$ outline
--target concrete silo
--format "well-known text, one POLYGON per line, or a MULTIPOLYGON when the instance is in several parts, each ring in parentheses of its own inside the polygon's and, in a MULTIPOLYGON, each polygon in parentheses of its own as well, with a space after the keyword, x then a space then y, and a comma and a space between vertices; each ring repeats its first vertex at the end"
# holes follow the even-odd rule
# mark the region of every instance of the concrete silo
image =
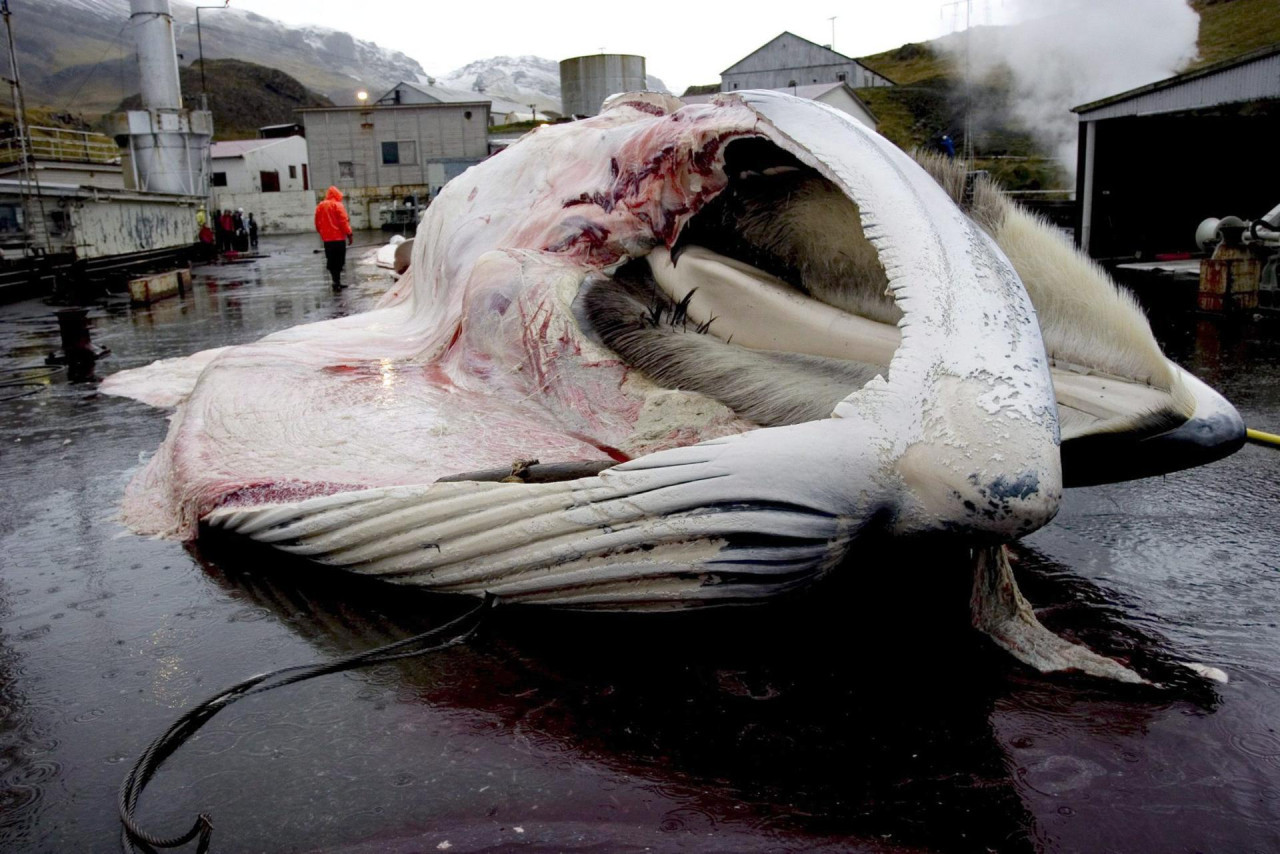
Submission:
POLYGON ((561 96, 563 113, 567 116, 590 116, 598 113, 605 98, 616 93, 647 90, 645 58, 641 56, 612 54, 596 54, 564 59, 560 63, 561 96))

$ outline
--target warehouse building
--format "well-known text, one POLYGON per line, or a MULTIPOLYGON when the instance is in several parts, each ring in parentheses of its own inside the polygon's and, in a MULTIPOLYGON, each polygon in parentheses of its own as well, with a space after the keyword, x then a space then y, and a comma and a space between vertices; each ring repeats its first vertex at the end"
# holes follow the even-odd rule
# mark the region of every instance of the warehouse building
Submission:
POLYGON ((1101 259, 1141 259, 1196 250, 1195 231, 1202 219, 1232 215, 1248 219, 1260 216, 1280 202, 1280 184, 1275 180, 1274 147, 1280 136, 1280 48, 1280 44, 1073 108, 1079 119, 1077 195, 1079 202, 1078 242, 1091 256, 1101 259))
POLYGON ((722 72, 720 90, 724 92, 751 89, 780 89, 825 83, 845 83, 852 89, 893 85, 892 81, 852 58, 788 32, 784 32, 722 72))
POLYGON ((347 208, 355 228, 379 227, 387 211, 409 198, 424 200, 433 196, 451 179, 488 156, 489 99, 405 103, 403 88, 399 105, 391 93, 372 104, 344 107, 310 108, 299 110, 308 144, 312 187, 321 192, 331 185, 339 187, 347 197, 347 208))

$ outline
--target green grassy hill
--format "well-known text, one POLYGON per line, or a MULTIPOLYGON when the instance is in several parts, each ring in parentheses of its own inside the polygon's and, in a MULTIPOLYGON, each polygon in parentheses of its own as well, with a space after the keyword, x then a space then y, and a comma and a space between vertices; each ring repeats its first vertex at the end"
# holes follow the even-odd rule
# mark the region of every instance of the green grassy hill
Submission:
MULTIPOLYGON (((252 63, 229 59, 206 61, 205 82, 209 107, 213 114, 216 140, 255 139, 260 126, 297 121, 293 110, 304 107, 333 106, 330 100, 309 90, 296 80, 283 72, 252 63)), ((199 64, 180 67, 180 79, 184 100, 190 108, 198 105, 201 82, 199 64)), ((117 110, 140 108, 140 96, 133 95, 123 100, 117 110)))
POLYGON ((1280 42, 1280 4, 1273 0, 1192 0, 1191 5, 1200 15, 1198 46, 1201 55, 1192 68, 1224 60, 1280 42))
MULTIPOLYGON (((903 148, 927 147, 945 132, 959 143, 963 133, 962 100, 959 95, 961 71, 936 43, 907 44, 893 50, 861 58, 861 62, 899 84, 895 87, 860 89, 858 94, 880 118, 880 132, 903 148)), ((1007 85, 997 77, 975 84, 975 149, 979 168, 985 168, 1010 189, 1046 189, 1064 186, 1066 176, 1007 111, 1007 85)), ((1200 15, 1198 46, 1200 56, 1189 68, 1222 61, 1280 41, 1280 3, 1275 0, 1191 0, 1191 5, 1200 15)))

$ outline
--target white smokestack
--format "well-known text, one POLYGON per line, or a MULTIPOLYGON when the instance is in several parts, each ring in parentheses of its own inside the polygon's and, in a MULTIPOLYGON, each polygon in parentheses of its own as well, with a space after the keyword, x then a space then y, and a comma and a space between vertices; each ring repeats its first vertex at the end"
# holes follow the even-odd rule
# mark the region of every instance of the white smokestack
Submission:
POLYGON ((142 104, 144 109, 182 109, 182 101, 172 19, 169 0, 130 0, 131 11, 130 24, 135 34, 138 56, 142 104))
MULTIPOLYGON (((1070 108, 1173 75, 1196 56, 1199 16, 1184 0, 1011 0, 1013 25, 974 31, 969 60, 975 80, 1004 67, 1012 72, 1012 112, 1040 142, 1048 147, 1071 175, 1076 170, 1077 120, 1070 108)), ((960 68, 964 60, 964 34, 945 42, 960 68)))
POLYGON ((122 146, 127 142, 132 175, 137 189, 149 192, 205 197, 209 190, 209 146, 213 131, 211 113, 202 110, 192 111, 183 108, 169 0, 130 0, 130 23, 136 38, 143 109, 117 114, 111 120, 113 134, 122 146))

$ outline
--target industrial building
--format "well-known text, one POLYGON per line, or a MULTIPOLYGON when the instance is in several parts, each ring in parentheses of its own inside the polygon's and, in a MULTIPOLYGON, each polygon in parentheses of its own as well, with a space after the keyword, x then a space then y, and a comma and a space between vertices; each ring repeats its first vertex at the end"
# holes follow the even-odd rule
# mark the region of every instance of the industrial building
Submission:
POLYGON ((489 101, 480 97, 467 101, 429 101, 405 103, 411 94, 404 83, 373 103, 349 107, 308 108, 297 111, 304 127, 310 161, 311 186, 320 192, 332 184, 343 191, 353 228, 379 227, 384 213, 412 196, 422 200, 434 196, 447 181, 488 156, 489 101), (394 92, 400 92, 400 103, 396 103, 394 92))
POLYGON ((584 117, 597 115, 605 99, 612 94, 647 90, 645 57, 640 56, 601 53, 564 59, 560 63, 561 101, 565 116, 584 117))
POLYGON ((1101 259, 1139 259, 1198 250, 1195 235, 1198 223, 1207 218, 1233 215, 1252 220, 1280 203, 1280 184, 1275 180, 1274 147, 1280 136, 1280 48, 1278 44, 1237 58, 1214 64, 1074 108, 1079 120, 1077 195, 1079 206, 1078 242, 1091 256, 1101 259))
POLYGON ((243 209, 254 214, 261 233, 294 233, 310 231, 316 198, 311 190, 306 139, 299 135, 285 137, 217 142, 211 146, 213 209, 243 209))
MULTIPOLYGON (((819 83, 776 89, 795 96, 824 103, 852 116, 873 130, 877 129, 879 120, 872 111, 846 83, 819 83)), ((696 94, 682 96, 681 100, 688 104, 710 103, 716 94, 696 94)))
POLYGON ((18 120, 14 135, 0 146, 0 298, 8 298, 64 280, 83 288, 89 282, 119 279, 132 270, 181 267, 198 234, 197 212, 208 196, 208 145, 213 131, 210 112, 184 108, 180 90, 169 0, 130 0, 129 26, 135 39, 143 108, 111 117, 112 136, 24 126, 20 81, 12 81, 18 102, 18 120))
POLYGON ((461 91, 431 84, 412 83, 403 80, 373 103, 377 106, 391 106, 433 103, 474 103, 478 101, 489 101, 489 124, 493 126, 540 119, 554 120, 560 118, 561 114, 555 111, 535 108, 533 104, 523 103, 485 93, 461 91))
POLYGON ((724 92, 751 89, 782 89, 824 83, 845 83, 852 89, 894 85, 892 81, 852 58, 839 53, 828 46, 820 45, 788 32, 784 32, 722 72, 720 90, 724 92))

